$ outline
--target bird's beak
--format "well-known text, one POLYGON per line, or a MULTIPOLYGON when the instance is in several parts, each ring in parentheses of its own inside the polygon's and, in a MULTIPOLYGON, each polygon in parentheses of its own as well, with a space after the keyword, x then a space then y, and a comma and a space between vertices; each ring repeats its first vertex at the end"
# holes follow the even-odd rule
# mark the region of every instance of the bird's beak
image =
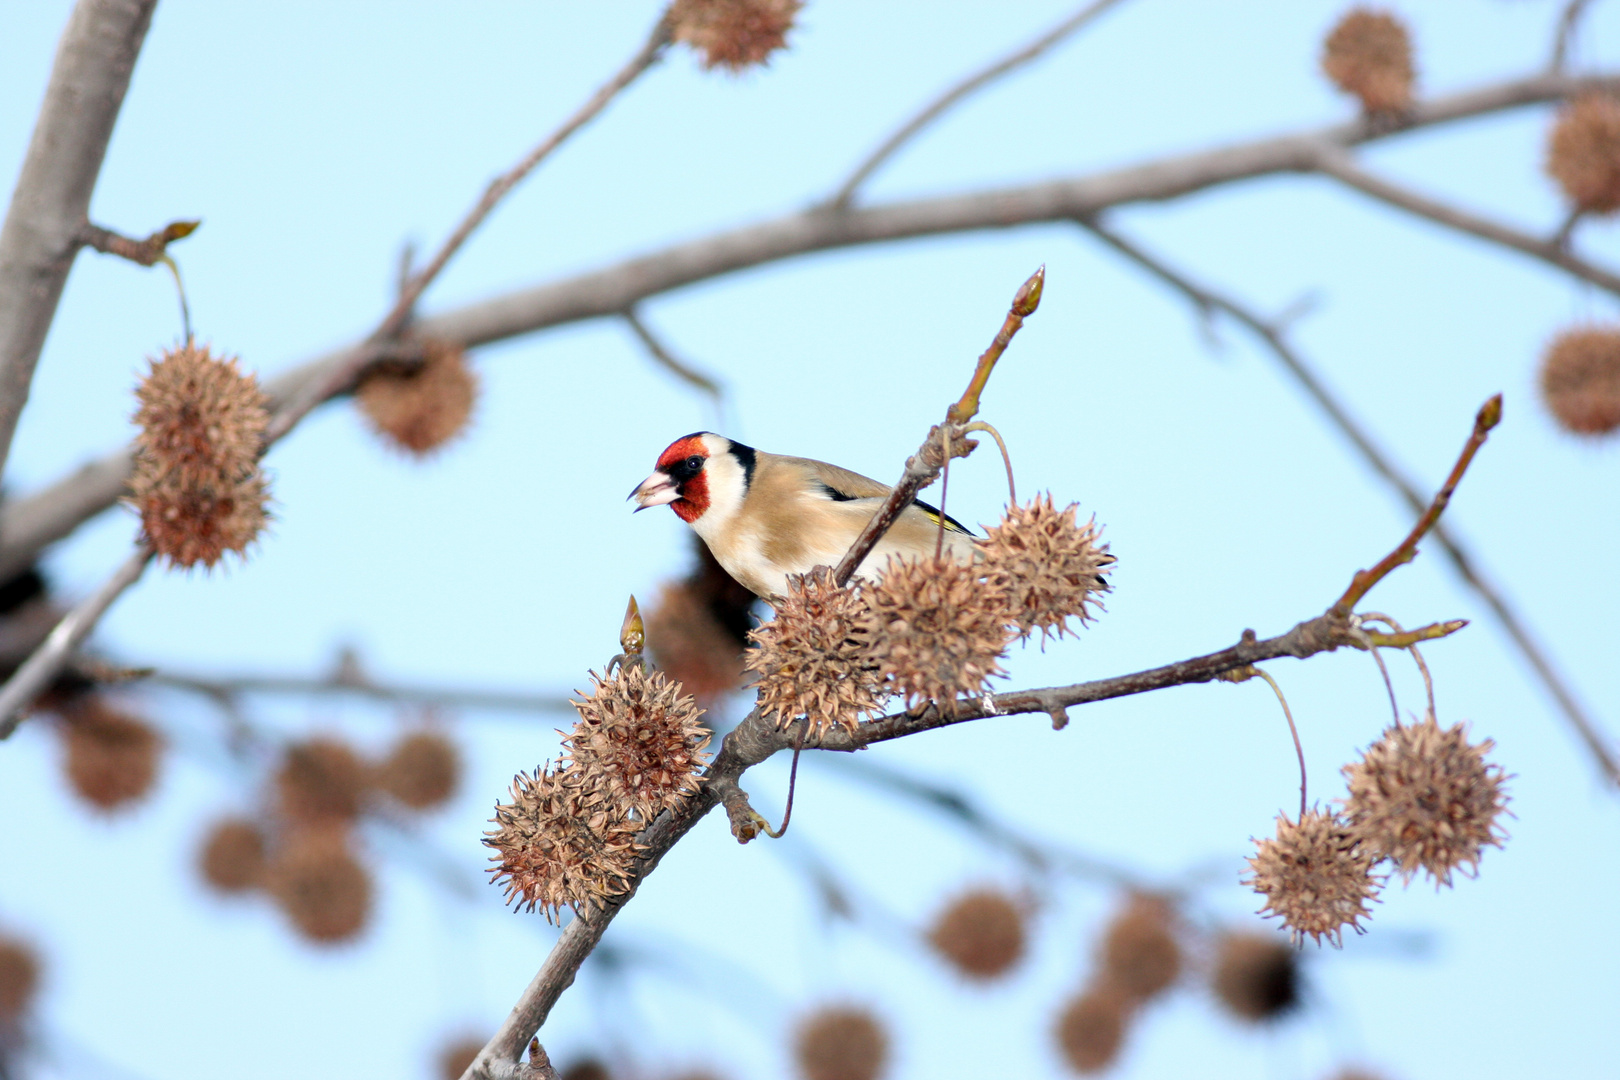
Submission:
POLYGON ((651 507, 672 503, 681 497, 676 484, 671 477, 660 471, 655 471, 632 491, 628 498, 637 502, 637 511, 651 507))

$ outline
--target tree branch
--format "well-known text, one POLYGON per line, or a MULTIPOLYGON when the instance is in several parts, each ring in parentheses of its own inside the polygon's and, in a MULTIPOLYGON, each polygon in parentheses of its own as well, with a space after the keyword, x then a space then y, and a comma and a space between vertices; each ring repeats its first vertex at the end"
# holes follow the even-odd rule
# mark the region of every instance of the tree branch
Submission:
MULTIPOLYGON (((1345 408, 1277 328, 1237 301, 1196 282, 1094 218, 1079 223, 1124 256, 1185 297, 1205 314, 1224 313, 1253 334, 1293 377, 1374 472, 1400 495, 1414 514, 1423 514, 1427 505, 1416 487, 1345 408)), ((1487 605, 1611 783, 1620 786, 1620 765, 1595 720, 1586 713, 1534 634, 1510 602, 1443 523, 1435 523, 1432 533, 1460 577, 1487 605)))
POLYGON ((567 695, 508 693, 465 687, 443 687, 377 682, 368 678, 350 679, 335 675, 323 678, 254 674, 210 676, 159 670, 135 670, 130 680, 192 692, 216 699, 241 695, 273 695, 302 696, 351 695, 384 702, 523 713, 571 712, 572 705, 567 695))
POLYGON ((15 429, 29 393, 32 377, 80 242, 79 229, 86 216, 105 153, 157 0, 78 0, 61 38, 37 122, 0 234, 0 477, 4 471, 15 429))
POLYGON ((624 321, 654 361, 675 376, 709 396, 718 412, 724 401, 724 389, 716 379, 692 367, 675 356, 643 323, 635 309, 631 308, 622 313, 624 321))
MULTIPOLYGON (((499 296, 419 321, 421 334, 471 347, 585 319, 620 316, 642 300, 683 286, 774 261, 825 250, 925 236, 1085 218, 1125 203, 1170 200, 1225 183, 1278 173, 1316 171, 1322 145, 1352 146, 1435 125, 1562 98, 1596 87, 1620 87, 1620 76, 1581 78, 1538 74, 1420 103, 1396 126, 1372 126, 1362 120, 1218 149, 1160 159, 1132 167, 1027 186, 892 203, 834 213, 813 209, 680 244, 580 275, 499 296)), ((28 566, 44 547, 68 535, 92 515, 113 505, 123 492, 131 458, 125 449, 90 463, 43 490, 0 507, 0 575, 28 566)), ((363 368, 370 355, 361 343, 320 356, 266 383, 266 392, 279 407, 316 382, 331 386, 331 371, 363 368)))
POLYGON ((1093 0, 1029 44, 956 83, 902 125, 860 163, 827 204, 830 209, 845 210, 862 184, 906 143, 960 101, 1012 71, 1034 60, 1116 4, 1120 0, 1093 0))

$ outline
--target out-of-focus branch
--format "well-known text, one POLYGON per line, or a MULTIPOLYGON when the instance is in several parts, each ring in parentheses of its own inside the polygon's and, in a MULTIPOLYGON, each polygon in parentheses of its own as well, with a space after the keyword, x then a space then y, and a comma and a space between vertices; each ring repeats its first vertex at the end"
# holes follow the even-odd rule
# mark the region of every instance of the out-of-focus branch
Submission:
MULTIPOLYGON (((1414 514, 1423 514, 1428 505, 1408 478, 1354 418, 1276 326, 1237 301, 1196 282, 1094 218, 1080 223, 1117 251, 1184 296, 1204 314, 1224 313, 1255 336, 1295 379, 1370 468, 1399 494, 1414 514)), ((1620 763, 1597 724, 1585 711, 1533 632, 1499 587, 1493 583, 1444 523, 1437 522, 1430 531, 1461 578, 1486 604, 1610 782, 1620 786, 1620 763)))
POLYGON ((674 375, 709 396, 718 410, 724 400, 724 388, 716 379, 694 368, 676 357, 644 323, 633 308, 625 310, 623 317, 626 323, 654 361, 674 375))
MULTIPOLYGON (((421 334, 471 347, 589 318, 616 317, 649 297, 693 283, 783 259, 826 250, 926 236, 1089 217, 1124 203, 1170 200, 1217 185, 1282 172, 1315 172, 1322 145, 1352 146, 1435 125, 1563 98, 1588 89, 1620 87, 1620 76, 1581 78, 1539 74, 1419 103, 1396 125, 1374 125, 1363 120, 1206 151, 1159 159, 1131 167, 1028 186, 853 208, 837 214, 816 208, 677 245, 587 273, 499 296, 418 321, 421 334)), ((45 546, 68 535, 91 515, 112 506, 123 492, 130 461, 128 450, 119 450, 32 495, 0 505, 0 575, 28 566, 45 546)), ((364 342, 323 355, 268 381, 265 390, 280 413, 292 397, 338 369, 357 370, 375 356, 364 342)))
POLYGON ((841 210, 847 207, 862 184, 906 143, 960 101, 1012 71, 1034 60, 1116 4, 1120 0, 1093 0, 1025 46, 954 84, 903 124, 861 162, 829 201, 829 207, 841 210))
POLYGON ((32 377, 74 258, 104 156, 157 0, 78 0, 71 13, 59 45, 38 118, 0 234, 0 477, 4 471, 16 425, 29 393, 32 377))
POLYGON ((444 687, 378 682, 369 678, 353 679, 335 675, 322 678, 256 674, 214 676, 155 670, 137 672, 135 678, 146 683, 188 691, 216 699, 241 695, 320 696, 348 695, 386 702, 525 713, 569 712, 572 708, 568 695, 508 693, 463 687, 444 687))
POLYGON ((1576 256, 1557 238, 1545 239, 1499 223, 1397 184, 1364 170, 1347 154, 1337 148, 1324 147, 1317 162, 1318 171, 1380 201, 1447 227, 1532 256, 1620 297, 1620 274, 1576 256))
POLYGON ((139 241, 89 222, 84 222, 79 229, 79 238, 82 244, 104 254, 111 254, 150 268, 164 257, 168 245, 190 235, 201 222, 193 220, 174 221, 139 241))
POLYGON ((1558 20, 1555 35, 1554 44, 1549 64, 1549 71, 1556 74, 1564 71, 1567 65, 1568 55, 1576 37, 1580 21, 1591 0, 1567 0, 1558 20))

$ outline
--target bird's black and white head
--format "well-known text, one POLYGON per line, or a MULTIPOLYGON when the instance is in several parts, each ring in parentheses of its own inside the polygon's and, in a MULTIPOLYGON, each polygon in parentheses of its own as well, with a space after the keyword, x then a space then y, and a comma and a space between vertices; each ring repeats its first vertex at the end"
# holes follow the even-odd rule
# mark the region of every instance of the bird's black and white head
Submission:
POLYGON ((638 503, 638 510, 669 504, 674 512, 703 536, 717 529, 737 513, 747 493, 754 472, 756 455, 752 448, 711 432, 698 432, 676 440, 658 457, 656 470, 631 493, 630 498, 638 503))

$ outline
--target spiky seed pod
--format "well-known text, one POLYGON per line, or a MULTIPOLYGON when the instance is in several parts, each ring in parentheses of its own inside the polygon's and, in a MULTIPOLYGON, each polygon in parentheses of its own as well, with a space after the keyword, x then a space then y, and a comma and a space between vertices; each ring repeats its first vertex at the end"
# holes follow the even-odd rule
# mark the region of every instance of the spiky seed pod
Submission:
POLYGON ((1323 71, 1341 90, 1358 98, 1367 113, 1402 112, 1411 105, 1414 80, 1413 52, 1409 32, 1403 23, 1389 12, 1357 6, 1345 14, 1325 39, 1321 61, 1323 71))
POLYGON ((280 812, 294 822, 316 823, 348 821, 357 816, 368 781, 368 769, 356 751, 345 742, 330 736, 317 736, 288 745, 274 777, 280 812))
POLYGON ((254 471, 268 419, 267 402, 253 375, 241 372, 236 357, 215 357, 208 347, 190 344, 162 352, 136 390, 138 408, 133 420, 141 429, 136 439, 137 454, 156 465, 158 474, 173 474, 182 488, 212 483, 219 477, 241 477, 254 471))
POLYGON ((821 566, 806 575, 789 575, 787 595, 773 598, 776 616, 750 633, 756 647, 747 653, 747 667, 758 674, 758 707, 784 728, 807 716, 810 736, 817 738, 836 724, 853 734, 862 715, 877 712, 884 698, 881 679, 870 658, 873 628, 862 592, 836 585, 832 571, 821 566))
POLYGON ((667 15, 673 39, 688 45, 701 55, 704 68, 724 67, 735 73, 752 66, 765 65, 773 52, 786 48, 786 35, 792 28, 803 0, 675 0, 667 15))
POLYGON ((131 480, 132 500, 141 514, 143 534, 157 552, 176 567, 188 568, 200 565, 210 570, 230 551, 243 556, 268 523, 268 480, 256 469, 248 474, 191 485, 181 483, 174 474, 156 474, 139 462, 131 480))
POLYGON ((1333 1074, 1332 1080, 1385 1080, 1381 1075, 1367 1070, 1355 1067, 1346 1067, 1333 1074))
POLYGON ((682 685, 700 702, 711 703, 740 687, 745 676, 744 646, 716 619, 697 587, 689 581, 673 581, 663 585, 654 604, 645 616, 647 646, 660 669, 682 685))
POLYGON ((1160 897, 1136 893, 1110 923, 1101 941, 1100 954, 1103 981, 1117 988, 1129 998, 1141 1002, 1152 999, 1174 984, 1181 971, 1182 953, 1175 932, 1175 913, 1170 904, 1160 897))
POLYGON ((618 802, 609 798, 600 782, 590 785, 582 769, 540 768, 533 777, 521 772, 513 780, 510 803, 497 805, 492 821, 497 828, 486 832, 483 843, 497 851, 490 871, 495 881, 504 885, 506 900, 532 911, 538 906, 552 922, 564 906, 580 911, 596 901, 620 895, 628 889, 638 846, 635 840, 637 826, 618 802))
POLYGON ((437 1056, 437 1075, 444 1080, 458 1080, 483 1048, 487 1040, 473 1036, 465 1036, 457 1039, 445 1045, 437 1056))
POLYGON ((1620 427, 1620 326, 1583 326, 1564 331, 1551 342, 1544 355, 1540 375, 1540 385, 1544 400, 1560 426, 1573 434, 1596 435, 1610 433, 1620 427))
POLYGON ((40 973, 40 965, 36 952, 27 943, 12 937, 0 936, 0 1029, 19 1020, 30 1006, 38 990, 40 973))
POLYGON ((264 880, 266 857, 265 837, 257 825, 245 818, 225 818, 215 823, 208 832, 199 855, 198 865, 204 881, 220 893, 237 893, 258 887, 264 880))
POLYGON ((296 829, 285 838, 274 853, 265 873, 269 893, 302 936, 317 943, 335 943, 350 939, 361 933, 371 914, 373 888, 370 875, 349 849, 347 836, 339 829, 328 825, 296 829))
POLYGON ((1218 1001, 1235 1017, 1254 1024, 1274 1020, 1296 1009, 1300 1003, 1299 953, 1274 936, 1249 933, 1230 933, 1222 936, 1217 943, 1210 985, 1218 1001))
POLYGON ((1575 209, 1589 213, 1610 214, 1620 208, 1620 98, 1604 93, 1592 93, 1576 98, 1561 109, 1549 134, 1545 165, 1547 173, 1560 187, 1575 209))
POLYGON ((1374 857, 1356 833, 1334 815, 1314 809, 1307 811, 1299 822, 1279 814, 1276 836, 1257 842, 1258 852, 1247 861, 1252 873, 1244 882, 1268 900, 1261 911, 1281 918, 1297 942, 1307 935, 1319 943, 1324 936, 1335 945, 1340 944, 1344 927, 1361 932, 1360 919, 1371 915, 1366 902, 1376 898, 1382 882, 1371 872, 1374 857))
POLYGON ((595 1058, 586 1058, 575 1062, 560 1072, 559 1080, 612 1080, 612 1075, 609 1069, 599 1060, 595 1058))
POLYGON ((421 456, 438 449, 463 430, 471 417, 478 390, 476 376, 467 363, 465 350, 452 343, 432 339, 424 344, 425 360, 414 370, 381 369, 370 374, 356 387, 356 403, 378 434, 400 449, 421 456))
POLYGON ((1505 836, 1497 821, 1506 810, 1505 773, 1484 757, 1495 745, 1489 738, 1471 746, 1462 723, 1444 730, 1430 713, 1419 723, 1391 726, 1360 760, 1343 768, 1350 792, 1344 811, 1354 837, 1377 858, 1389 858, 1407 881, 1421 868, 1439 885, 1449 886, 1454 868, 1473 875, 1486 845, 1500 847, 1505 836))
POLYGON ((461 769, 460 756, 454 743, 445 735, 437 731, 424 729, 411 732, 400 739, 376 769, 374 775, 375 786, 410 809, 423 810, 439 806, 450 799, 458 787, 461 769))
POLYGON ((1114 561, 1105 544, 1097 544, 1099 533, 1093 520, 1079 526, 1076 515, 1078 503, 1057 511, 1049 494, 1009 508, 999 525, 989 528, 980 569, 987 584, 1007 595, 1021 637, 1028 638, 1038 629, 1044 644, 1049 636, 1063 636, 1072 617, 1084 625, 1092 616, 1092 606, 1097 605, 1096 594, 1107 589, 1106 574, 1114 561))
POLYGON ((943 713, 953 712, 958 696, 985 694, 990 677, 1004 673, 999 662, 1016 633, 1010 627, 1014 620, 1005 594, 981 582, 977 568, 951 559, 899 560, 891 557, 879 582, 863 587, 871 642, 869 655, 877 662, 880 675, 894 692, 904 696, 909 709, 921 701, 935 701, 943 713))
POLYGON ((795 1057, 801 1074, 807 1080, 875 1080, 884 1070, 888 1056, 888 1039, 884 1028, 870 1011, 861 1007, 833 1006, 817 1010, 801 1020, 795 1039, 795 1057))
POLYGON ((143 721, 116 709, 99 694, 90 693, 76 698, 62 713, 65 730, 65 773, 75 793, 94 807, 108 812, 138 801, 152 789, 156 779, 162 745, 161 736, 143 721))
POLYGON ((581 718, 564 742, 574 762, 586 775, 585 787, 600 787, 623 813, 635 815, 645 824, 665 809, 675 809, 699 789, 697 774, 707 758, 703 752, 713 733, 697 719, 704 713, 682 687, 660 672, 646 670, 638 664, 626 664, 602 679, 592 672, 593 692, 574 704, 581 718))
POLYGON ((1103 1071, 1116 1060, 1122 1047, 1132 1009, 1132 1001, 1116 988, 1105 984, 1084 990, 1066 1005, 1058 1020, 1056 1033, 1059 1046, 1069 1067, 1078 1074, 1089 1074, 1103 1071))
POLYGON ((944 959, 970 979, 987 981, 1008 973, 1023 956, 1026 944, 1025 913, 1012 898, 996 889, 977 889, 957 897, 941 912, 929 934, 929 941, 944 959))

